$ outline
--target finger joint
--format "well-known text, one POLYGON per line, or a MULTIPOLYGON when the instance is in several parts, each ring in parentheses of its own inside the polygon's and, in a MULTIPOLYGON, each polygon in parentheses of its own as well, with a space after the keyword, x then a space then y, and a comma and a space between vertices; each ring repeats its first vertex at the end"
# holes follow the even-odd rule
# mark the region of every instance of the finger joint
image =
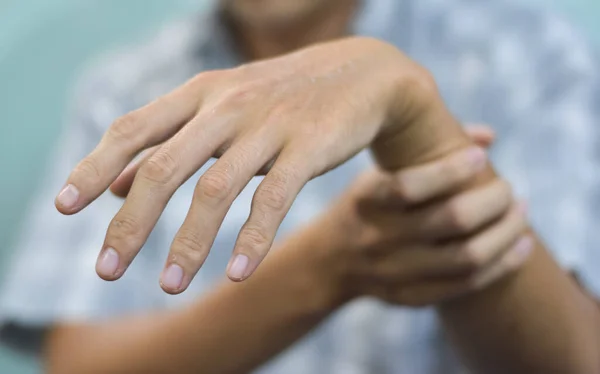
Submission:
POLYGON ((152 155, 145 163, 140 172, 143 177, 153 183, 161 186, 169 184, 177 174, 179 166, 174 157, 169 153, 160 149, 152 155))
POLYGON ((173 241, 172 248, 173 255, 179 258, 183 258, 183 262, 195 264, 193 266, 201 266, 210 250, 208 243, 196 232, 192 230, 181 229, 179 233, 175 237, 173 241))
POLYGON ((200 179, 197 188, 197 192, 199 200, 215 206, 224 203, 228 198, 232 192, 232 185, 233 181, 231 176, 224 170, 213 168, 207 171, 200 179))

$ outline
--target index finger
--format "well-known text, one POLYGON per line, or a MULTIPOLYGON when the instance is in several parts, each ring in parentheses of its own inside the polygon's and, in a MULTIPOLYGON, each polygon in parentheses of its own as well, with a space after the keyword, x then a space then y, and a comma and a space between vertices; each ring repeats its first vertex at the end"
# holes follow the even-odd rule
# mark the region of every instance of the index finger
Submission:
POLYGON ((185 86, 160 98, 144 107, 117 119, 109 128, 95 149, 74 168, 55 201, 56 208, 63 214, 73 214, 79 212, 104 192, 138 153, 147 148, 160 143, 169 138, 182 126, 193 117, 197 104, 197 100, 191 100, 192 95, 185 91, 185 86))

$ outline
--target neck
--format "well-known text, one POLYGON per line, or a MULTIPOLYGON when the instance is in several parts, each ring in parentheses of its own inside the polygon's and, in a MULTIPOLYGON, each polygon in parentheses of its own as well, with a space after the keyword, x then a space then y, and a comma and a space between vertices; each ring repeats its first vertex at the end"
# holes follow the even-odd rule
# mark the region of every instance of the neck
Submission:
POLYGON ((252 25, 231 17, 227 17, 230 29, 244 57, 248 60, 256 60, 269 58, 288 53, 309 45, 349 35, 351 21, 355 10, 357 1, 353 0, 333 1, 301 19, 297 19, 292 22, 273 25, 252 25))

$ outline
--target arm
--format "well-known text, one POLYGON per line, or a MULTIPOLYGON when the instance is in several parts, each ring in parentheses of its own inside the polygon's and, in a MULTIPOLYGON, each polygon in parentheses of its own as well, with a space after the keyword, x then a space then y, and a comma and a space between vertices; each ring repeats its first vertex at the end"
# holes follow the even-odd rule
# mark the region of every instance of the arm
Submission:
MULTIPOLYGON (((173 192, 209 158, 216 154, 222 156, 199 180, 189 213, 175 239, 163 274, 170 274, 172 269, 182 276, 162 283, 163 289, 171 293, 183 293, 203 262, 221 221, 232 202, 248 180, 266 165, 272 165, 255 194, 249 218, 239 235, 228 271, 230 278, 239 281, 247 279, 268 252, 278 226, 304 183, 338 165, 363 148, 371 145, 378 161, 384 168, 392 170, 437 158, 452 151, 469 146, 470 142, 437 93, 435 83, 425 71, 389 45, 367 38, 351 38, 312 47, 287 56, 244 66, 238 69, 203 74, 148 106, 121 118, 113 124, 96 149, 75 168, 57 199, 57 207, 65 214, 76 214, 107 189, 139 151, 154 145, 162 145, 140 167, 124 205, 109 226, 96 271, 106 280, 115 280, 121 277, 141 247, 173 192)), ((456 340, 468 361, 477 362, 491 353, 503 359, 504 369, 518 372, 533 368, 543 370, 547 364, 538 357, 562 357, 567 372, 585 371, 597 364, 599 311, 590 309, 592 301, 581 293, 559 269, 539 243, 533 260, 508 288, 505 284, 495 296, 469 305, 489 328, 475 335, 455 317, 448 320, 459 332, 456 340), (496 339, 515 322, 523 329, 519 352, 512 351, 513 340, 503 342, 503 349, 494 350, 496 339), (489 312, 490 308, 509 310, 512 304, 522 307, 508 316, 489 312), (540 321, 557 323, 550 332, 540 321), (539 284, 549 285, 547 292, 539 293, 539 284)), ((496 176, 489 168, 476 184, 488 182, 496 176)))
MULTIPOLYGON (((461 356, 478 373, 600 373, 600 311, 591 297, 580 289, 568 275, 562 271, 538 239, 532 258, 516 275, 484 291, 447 303, 439 308, 442 321, 461 356)), ((423 139, 421 153, 428 158, 435 158, 448 152, 448 147, 460 148, 469 145, 468 140, 436 94, 432 96, 432 104, 429 108, 429 119, 403 133, 396 139, 375 145, 375 151, 380 163, 391 169, 403 166, 396 161, 414 157, 403 154, 401 145, 412 139, 423 139), (436 134, 428 137, 423 133, 436 134)), ((490 168, 480 176, 478 183, 496 178, 494 172, 490 168)))
POLYGON ((282 350, 308 332, 345 300, 337 297, 335 265, 327 255, 327 239, 312 231, 305 230, 291 237, 280 250, 275 251, 251 280, 242 284, 224 283, 206 297, 184 310, 141 317, 137 316, 84 325, 69 324, 53 328, 46 343, 47 370, 50 374, 90 373, 134 374, 139 373, 241 373, 248 372, 282 350))
POLYGON ((466 362, 478 373, 593 373, 600 373, 600 311, 588 294, 584 293, 568 275, 560 269, 539 241, 537 248, 528 264, 518 273, 484 291, 448 303, 439 308, 442 321, 457 349, 466 362))
MULTIPOLYGON (((110 319, 100 323, 59 325, 52 330, 46 345, 49 372, 61 373, 82 372, 138 373, 198 372, 211 373, 248 372, 298 339, 344 302, 358 296, 371 295, 401 305, 428 305, 486 285, 520 266, 527 257, 522 251, 510 251, 511 247, 522 234, 526 219, 514 206, 507 183, 492 183, 480 189, 448 198, 448 193, 474 176, 485 164, 485 152, 476 148, 391 176, 375 171, 366 173, 321 217, 289 238, 278 251, 268 258, 256 275, 243 284, 224 283, 208 296, 185 310, 132 318, 110 319), (479 261, 478 267, 464 261, 466 253, 461 248, 432 245, 430 239, 436 235, 456 237, 467 240, 476 232, 475 241, 491 237, 476 248, 478 253, 489 260, 479 261), (488 206, 485 214, 470 214, 468 228, 456 224, 450 211, 473 212, 472 206, 488 206), (437 201, 424 209, 389 209, 390 197, 392 202, 417 206, 427 201, 437 201), (403 193, 395 192, 395 180, 413 181, 403 184, 403 193), (425 231, 417 238, 412 227, 421 226, 425 231), (355 210, 358 205, 371 213, 364 215, 355 210), (403 284, 401 293, 395 292, 394 284, 403 284), (398 233, 397 226, 409 228, 398 233), (454 173, 438 173, 441 168, 454 173), (449 211, 449 203, 456 207, 449 211)), ((475 131, 473 135, 482 145, 490 142, 490 133, 475 131)))
MULTIPOLYGON (((508 110, 502 115, 511 122, 498 124, 509 128, 507 136, 520 137, 516 144, 497 149, 499 158, 510 160, 517 158, 524 168, 525 175, 514 174, 516 183, 521 178, 523 190, 531 193, 532 213, 538 214, 536 223, 541 235, 555 253, 562 252, 570 255, 554 257, 563 261, 565 268, 579 273, 584 285, 598 297, 598 273, 597 198, 598 194, 597 131, 600 115, 598 61, 583 37, 562 21, 537 12, 524 15, 530 34, 514 34, 515 24, 510 21, 520 6, 486 5, 480 8, 491 9, 482 24, 496 24, 495 35, 480 39, 491 49, 482 59, 492 69, 480 84, 502 84, 500 91, 506 96, 496 107, 508 110), (520 51, 520 57, 511 63, 494 59, 506 44, 496 42, 510 36, 515 51, 520 51), (529 99, 514 102, 521 92, 530 92, 529 99), (517 80, 516 76, 528 76, 527 82, 517 80), (544 139, 548 143, 541 145, 537 139, 544 139), (513 76, 507 76, 505 71, 511 71, 513 76)), ((482 292, 453 301, 438 308, 441 320, 458 352, 475 373, 598 373, 600 369, 600 338, 599 313, 593 298, 559 267, 542 242, 538 241, 537 248, 527 266, 515 275, 482 292)), ((495 114, 483 114, 486 103, 470 96, 473 102, 471 114, 480 120, 493 123, 498 120, 495 114)), ((434 51, 439 45, 433 44, 434 51)))

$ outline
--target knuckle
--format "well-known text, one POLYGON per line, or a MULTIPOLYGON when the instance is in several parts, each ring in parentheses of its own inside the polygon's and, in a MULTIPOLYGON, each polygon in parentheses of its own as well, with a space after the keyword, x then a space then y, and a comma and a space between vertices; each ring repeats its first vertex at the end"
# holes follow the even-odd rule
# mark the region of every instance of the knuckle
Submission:
POLYGON ((144 178, 159 185, 167 185, 174 177, 178 170, 178 164, 174 158, 167 151, 159 150, 150 157, 140 171, 144 178))
POLYGON ((257 71, 257 64, 255 63, 247 63, 239 65, 231 70, 238 79, 243 80, 248 79, 254 76, 257 71))
POLYGON ((173 240, 172 249, 173 254, 177 257, 188 263, 197 264, 201 264, 205 259, 210 249, 208 243, 199 236, 196 231, 182 229, 175 237, 173 240))
POLYGON ((459 199, 455 199, 448 203, 446 210, 447 217, 448 219, 448 223, 452 229, 462 234, 468 233, 472 230, 474 225, 468 205, 463 200, 459 199))
POLYGON ((245 248, 252 249, 258 249, 259 251, 270 244, 270 241, 263 229, 256 227, 249 227, 244 229, 240 235, 240 241, 241 245, 245 248))
POLYGON ((256 193, 255 202, 261 209, 263 207, 271 211, 280 212, 284 210, 287 204, 287 190, 285 182, 280 179, 271 179, 260 186, 256 193))
POLYGON ((195 94, 199 94, 208 87, 212 86, 227 76, 227 70, 208 70, 199 73, 184 84, 182 88, 187 92, 195 94))
POLYGON ((80 162, 76 168, 76 173, 85 176, 86 181, 92 185, 96 185, 100 182, 101 178, 101 173, 100 168, 97 162, 94 158, 90 157, 86 157, 80 162))
POLYGON ((212 81, 221 77, 222 77, 225 72, 222 70, 208 70, 199 73, 190 80, 189 83, 202 85, 212 81))
POLYGON ((263 148, 255 142, 249 141, 245 142, 241 142, 235 145, 237 151, 236 155, 232 157, 228 163, 227 168, 230 169, 234 167, 233 165, 247 166, 248 160, 256 158, 260 158, 263 152, 263 148))
POLYGON ((221 106, 224 106, 228 108, 244 106, 254 101, 259 96, 261 92, 260 88, 261 84, 260 81, 246 81, 235 86, 226 91, 223 96, 221 100, 221 106))
POLYGON ((469 173, 469 169, 462 159, 457 160, 448 160, 440 163, 438 167, 438 172, 440 179, 446 182, 453 182, 462 180, 466 178, 469 173))
POLYGON ((223 202, 230 196, 232 189, 232 179, 226 171, 214 168, 207 171, 200 179, 198 185, 198 192, 200 200, 204 201, 209 200, 218 204, 223 202))
POLYGON ((400 175, 396 180, 393 186, 393 193, 403 202, 409 205, 419 203, 421 199, 420 198, 419 193, 417 189, 413 188, 413 184, 409 176, 400 175))
POLYGON ((140 119, 138 115, 134 112, 133 112, 120 117, 113 122, 106 134, 113 139, 119 141, 133 141, 139 133, 140 125, 140 119))
POLYGON ((475 244, 471 242, 468 242, 459 248, 457 255, 457 262, 469 272, 475 272, 479 270, 486 265, 487 261, 487 257, 483 251, 475 244))
POLYGON ((229 95, 227 100, 231 103, 234 103, 238 105, 243 105, 248 103, 254 100, 258 95, 258 91, 255 83, 246 83, 232 90, 229 95))
POLYGON ((411 69, 407 69, 407 73, 402 76, 399 83, 402 88, 402 92, 412 92, 417 100, 422 103, 438 95, 439 90, 433 74, 426 69, 414 63, 411 69), (405 90, 411 90, 409 91, 403 91, 405 90))
POLYGON ((131 247, 139 246, 143 236, 144 230, 137 219, 133 217, 125 215, 118 215, 113 220, 110 226, 108 235, 111 239, 120 241, 131 247))
MULTIPOLYGON (((290 113, 290 105, 286 102, 282 102, 273 105, 270 107, 266 116, 266 121, 270 123, 276 124, 284 122, 289 117, 290 113)), ((313 126, 309 124, 305 124, 307 125, 303 129, 304 133, 312 134, 316 132, 313 126)))

